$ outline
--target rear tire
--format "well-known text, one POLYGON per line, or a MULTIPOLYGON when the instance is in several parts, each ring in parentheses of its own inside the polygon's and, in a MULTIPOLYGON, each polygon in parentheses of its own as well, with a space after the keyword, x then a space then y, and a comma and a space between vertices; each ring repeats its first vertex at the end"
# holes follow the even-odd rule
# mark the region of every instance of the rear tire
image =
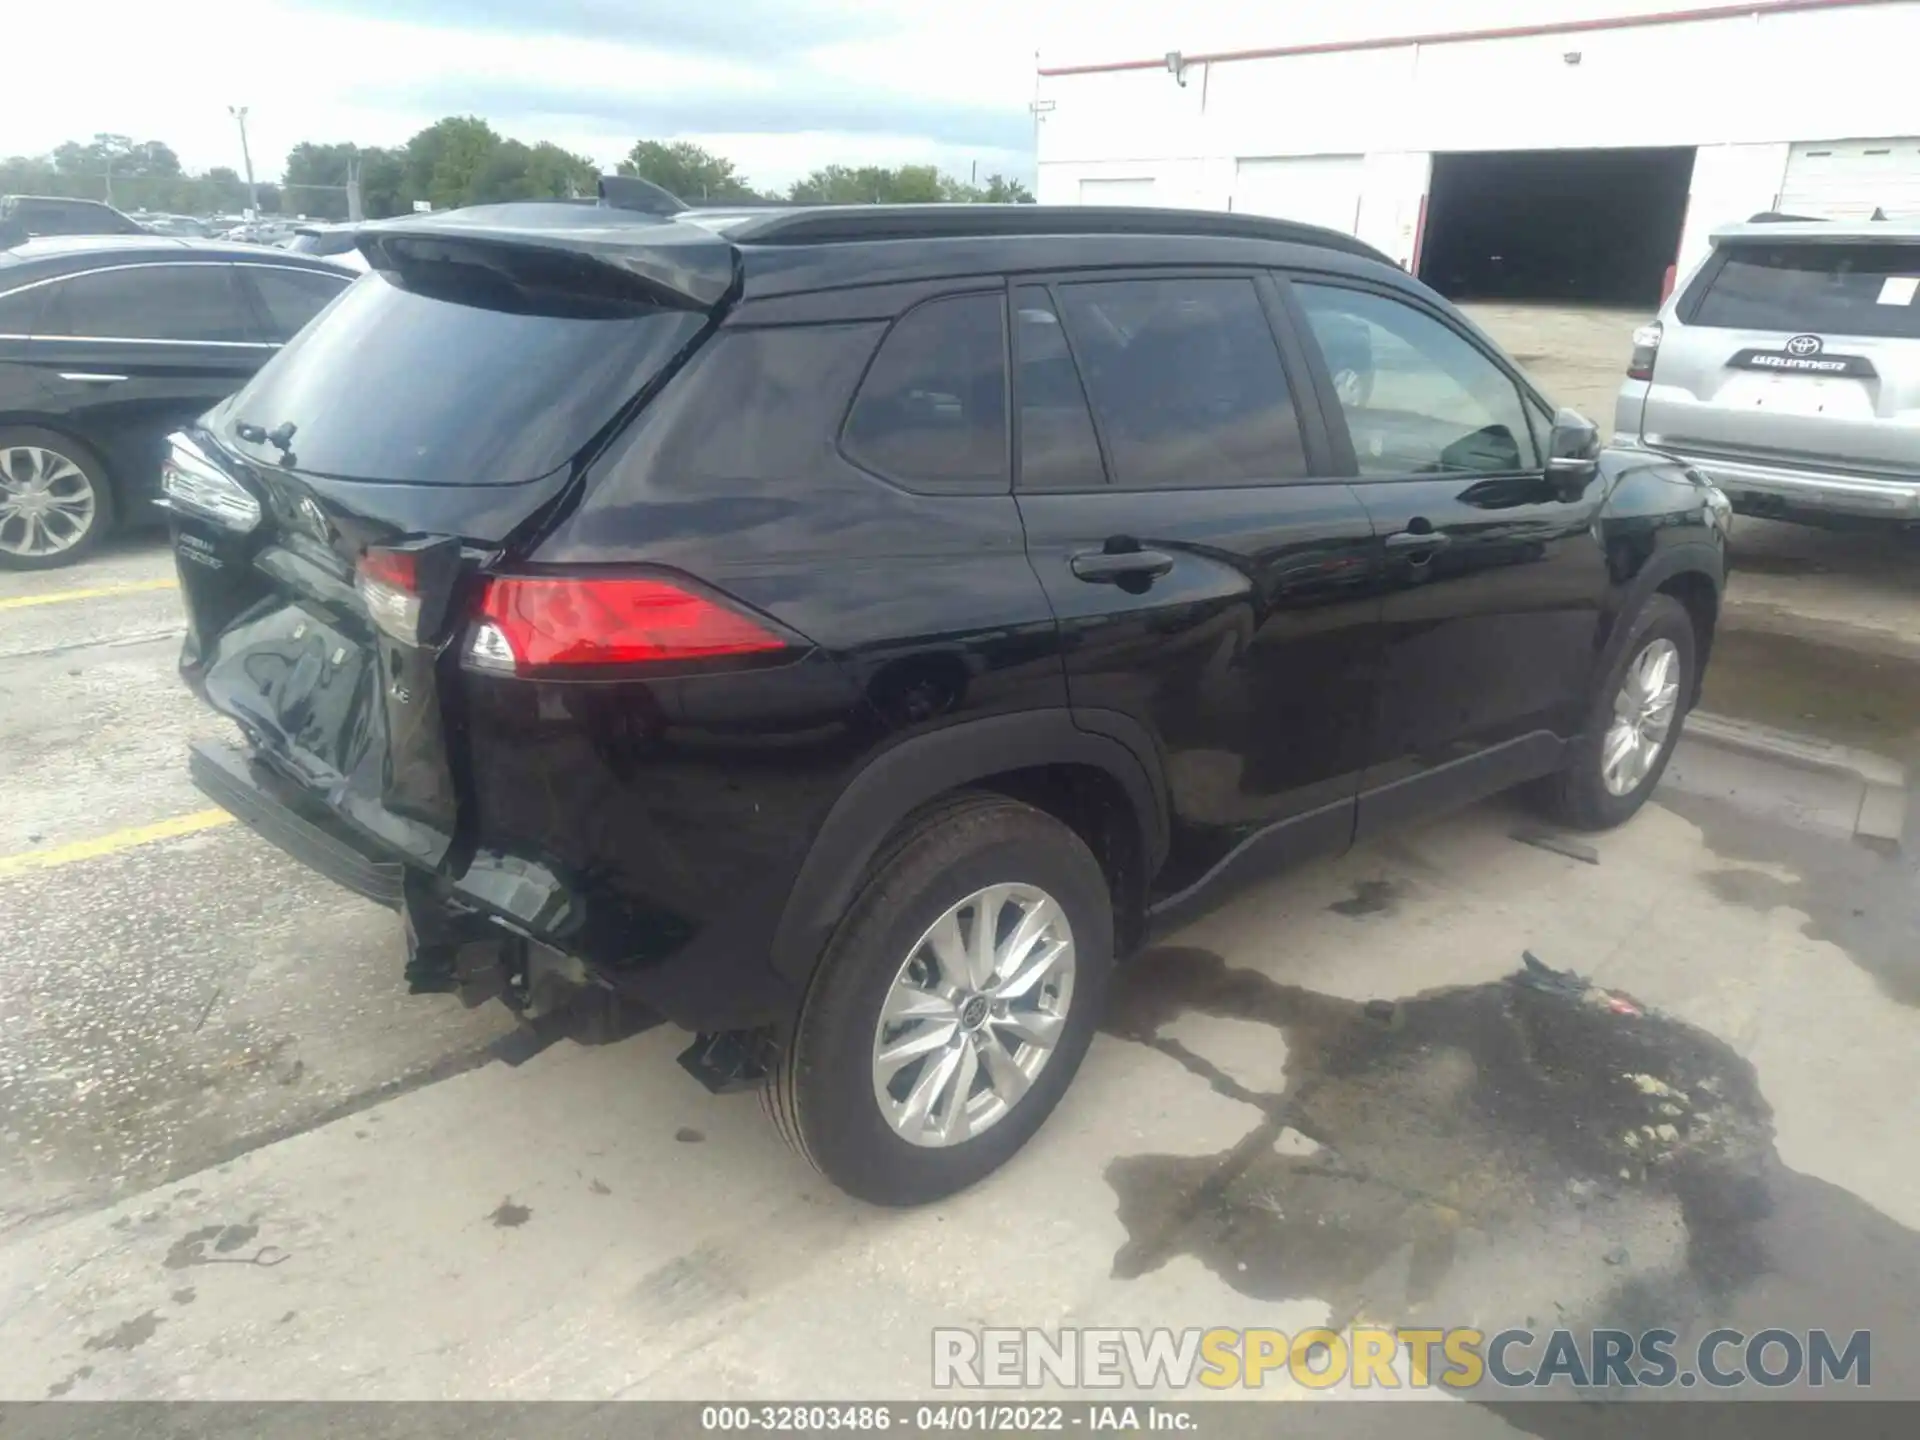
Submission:
POLYGON ((91 551, 113 529, 115 514, 114 496, 103 464, 89 447, 63 434, 35 427, 0 427, 0 568, 20 570, 49 569, 75 563, 91 551))
POLYGON ((1549 816, 1571 827, 1589 830, 1610 829, 1633 817, 1659 782, 1678 739, 1695 690, 1697 642, 1690 615, 1675 597, 1655 592, 1632 619, 1625 644, 1595 690, 1585 719, 1582 736, 1571 748, 1566 768, 1542 784, 1541 797, 1549 816), (1657 721, 1662 708, 1658 696, 1644 693, 1657 671, 1659 693, 1673 690, 1663 729, 1657 721))
POLYGON ((770 1111, 790 1142, 843 1191, 878 1205, 913 1205, 946 1197, 987 1176, 1020 1149, 1052 1112, 1082 1062, 1101 1013, 1113 961, 1113 906, 1102 868, 1077 833, 1044 812, 1000 795, 965 793, 935 804, 907 823, 881 852, 830 942, 782 1054, 768 1098, 770 1111), (973 950, 981 936, 999 944, 973 950))

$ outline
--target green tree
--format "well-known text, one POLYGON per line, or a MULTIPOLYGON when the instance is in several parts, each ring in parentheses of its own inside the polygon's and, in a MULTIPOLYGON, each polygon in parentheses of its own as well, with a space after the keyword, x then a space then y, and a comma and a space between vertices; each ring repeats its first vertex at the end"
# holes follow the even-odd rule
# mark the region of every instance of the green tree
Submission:
POLYGON ((665 189, 691 205, 756 199, 760 197, 730 161, 688 141, 666 142, 638 140, 616 169, 620 175, 645 179, 665 189))
POLYGON ((909 165, 894 167, 827 165, 791 185, 788 198, 796 204, 849 204, 872 203, 901 204, 936 203, 1032 203, 1032 195, 1019 183, 997 175, 991 177, 983 187, 941 174, 933 165, 909 165))
POLYGON ((415 134, 405 145, 406 191, 410 200, 427 199, 435 209, 454 208, 468 203, 477 176, 503 141, 487 122, 475 116, 447 117, 415 134))
POLYGON ((348 215, 347 184, 351 165, 360 152, 354 145, 301 142, 290 151, 283 168, 282 184, 299 210, 311 216, 343 221, 348 215))

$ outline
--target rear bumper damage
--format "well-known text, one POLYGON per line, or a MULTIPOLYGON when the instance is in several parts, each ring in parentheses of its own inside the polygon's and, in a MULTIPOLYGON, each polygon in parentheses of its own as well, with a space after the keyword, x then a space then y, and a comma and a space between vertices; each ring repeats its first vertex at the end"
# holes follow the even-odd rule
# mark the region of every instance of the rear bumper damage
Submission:
POLYGON ((189 773, 195 787, 251 830, 304 864, 367 899, 396 910, 401 906, 403 865, 382 859, 343 824, 302 801, 297 789, 231 746, 202 742, 189 747, 189 773))
MULTIPOLYGON (((497 867, 480 868, 474 886, 383 855, 377 843, 303 793, 301 788, 238 747, 203 741, 190 747, 189 774, 198 789, 261 837, 305 865, 364 898, 399 912, 407 947, 405 978, 412 993, 453 993, 469 1008, 497 998, 525 1022, 538 1042, 522 1056, 562 1037, 586 1043, 610 1043, 670 1018, 631 977, 611 977, 577 956, 550 944, 488 902, 520 898, 504 892, 497 867)), ((676 990, 667 974, 661 974, 670 1008, 676 990)))

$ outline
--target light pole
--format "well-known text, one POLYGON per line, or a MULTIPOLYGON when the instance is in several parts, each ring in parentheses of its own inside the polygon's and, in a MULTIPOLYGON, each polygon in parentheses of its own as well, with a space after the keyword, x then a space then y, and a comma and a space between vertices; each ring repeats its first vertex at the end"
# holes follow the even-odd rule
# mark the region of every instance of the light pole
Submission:
POLYGON ((258 201, 247 138, 246 125, 248 107, 244 106, 237 107, 229 105, 229 112, 237 120, 243 155, 243 161, 248 189, 249 207, 250 214, 257 218, 259 211, 258 201))

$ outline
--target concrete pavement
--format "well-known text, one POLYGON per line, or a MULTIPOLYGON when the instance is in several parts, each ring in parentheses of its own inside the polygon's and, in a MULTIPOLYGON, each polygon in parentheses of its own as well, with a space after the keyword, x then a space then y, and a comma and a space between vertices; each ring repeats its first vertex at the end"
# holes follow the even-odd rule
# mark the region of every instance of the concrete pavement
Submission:
MULTIPOLYGON (((0 854, 72 857, 0 874, 8 932, 0 975, 0 1334, 0 1397, 338 1399, 915 1396, 929 1394, 932 1325, 1599 1324, 1874 1327, 1876 1394, 1920 1392, 1909 1356, 1920 1333, 1920 1166, 1906 1142, 1920 1116, 1911 1060, 1920 1031, 1913 862, 1855 844, 1847 794, 1753 756, 1684 747, 1658 803, 1625 829, 1589 838, 1597 864, 1514 838, 1530 819, 1503 800, 1282 877, 1128 967, 1104 1033, 1058 1115, 1002 1175, 945 1205, 899 1214, 852 1205, 783 1149, 749 1097, 709 1097, 671 1063, 682 1037, 662 1029, 604 1049, 558 1045, 517 1070, 486 1058, 503 1018, 402 992, 392 918, 312 878, 233 825, 141 841, 141 829, 205 808, 178 777, 178 749, 201 719, 169 698, 167 645, 111 641, 165 619, 163 590, 121 591, 0 611, 0 679, 0 728, 13 769, 0 799, 0 854), (1673 1154, 1627 1155, 1617 1079, 1634 1073, 1686 1079, 1698 1108, 1673 1154), (1638 998, 1650 1016, 1604 1019, 1513 980, 1523 951, 1638 998)), ((164 551, 112 556, 119 583, 164 580, 164 551)), ((1474 1408, 1472 1433, 1551 1432, 1549 1414, 1521 1423, 1474 1408)), ((0 580, 0 597, 64 593, 39 576, 0 580)), ((103 588, 89 566, 65 591, 103 588)))

